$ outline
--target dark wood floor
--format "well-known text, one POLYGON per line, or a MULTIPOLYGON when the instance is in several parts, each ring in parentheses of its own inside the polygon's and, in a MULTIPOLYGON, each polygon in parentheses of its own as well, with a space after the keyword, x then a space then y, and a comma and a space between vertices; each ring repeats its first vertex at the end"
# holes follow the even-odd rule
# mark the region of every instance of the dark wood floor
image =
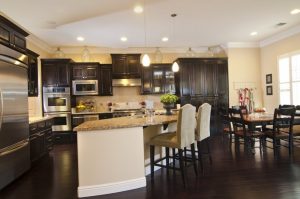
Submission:
MULTIPOLYGON (((202 175, 195 177, 192 166, 187 169, 188 176, 187 188, 183 189, 181 178, 179 174, 167 176, 164 169, 155 173, 154 184, 151 184, 150 178, 147 176, 147 188, 143 188, 125 192, 89 198, 90 199, 145 199, 170 198, 174 199, 199 198, 211 198, 254 199, 260 198, 267 199, 300 199, 300 148, 296 148, 295 153, 293 158, 289 158, 287 149, 282 148, 278 158, 274 159, 273 153, 271 149, 267 149, 262 155, 257 150, 255 155, 246 155, 243 151, 243 147, 239 150, 235 150, 234 144, 231 151, 227 144, 222 144, 220 137, 214 137, 211 142, 213 159, 213 163, 211 166, 207 160, 204 165, 205 169, 202 175)), ((51 154, 40 161, 26 174, 0 192, 0 199, 70 199, 77 198, 77 170, 76 145, 57 145, 51 154)))

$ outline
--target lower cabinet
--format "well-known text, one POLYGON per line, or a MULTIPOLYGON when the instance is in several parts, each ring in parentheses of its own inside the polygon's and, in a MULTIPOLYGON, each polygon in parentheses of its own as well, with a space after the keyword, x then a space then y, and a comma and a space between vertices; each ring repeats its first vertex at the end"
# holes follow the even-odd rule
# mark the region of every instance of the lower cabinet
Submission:
POLYGON ((52 119, 44 121, 43 121, 30 124, 29 126, 30 130, 30 156, 31 162, 33 162, 39 159, 45 155, 50 151, 53 149, 53 143, 52 124, 53 124, 52 119))

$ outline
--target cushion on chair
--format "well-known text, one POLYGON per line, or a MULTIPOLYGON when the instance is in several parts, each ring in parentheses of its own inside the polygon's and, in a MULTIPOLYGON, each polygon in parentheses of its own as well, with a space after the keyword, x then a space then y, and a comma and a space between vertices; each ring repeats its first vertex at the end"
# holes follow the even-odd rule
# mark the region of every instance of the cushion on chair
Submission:
POLYGON ((197 114, 197 123, 196 132, 196 136, 195 136, 197 141, 201 141, 209 137, 210 135, 210 123, 211 109, 211 105, 207 104, 209 103, 203 103, 199 108, 197 114))
MULTIPOLYGON (((288 131, 278 131, 280 132, 276 132, 275 135, 276 138, 283 138, 281 139, 285 138, 288 138, 289 136, 289 135, 288 131)), ((268 130, 264 132, 266 136, 272 138, 274 137, 273 130, 268 130)))
POLYGON ((177 138, 176 132, 171 132, 169 133, 163 133, 156 136, 151 139, 149 143, 151 145, 167 147, 174 148, 180 148, 180 144, 178 143, 177 138))

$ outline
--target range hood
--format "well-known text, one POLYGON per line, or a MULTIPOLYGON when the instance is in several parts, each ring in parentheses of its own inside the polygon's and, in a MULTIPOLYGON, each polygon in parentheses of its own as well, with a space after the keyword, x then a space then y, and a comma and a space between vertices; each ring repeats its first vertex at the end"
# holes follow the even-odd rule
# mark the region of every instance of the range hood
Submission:
POLYGON ((115 87, 124 87, 137 86, 141 86, 141 79, 113 79, 112 81, 112 85, 115 87))

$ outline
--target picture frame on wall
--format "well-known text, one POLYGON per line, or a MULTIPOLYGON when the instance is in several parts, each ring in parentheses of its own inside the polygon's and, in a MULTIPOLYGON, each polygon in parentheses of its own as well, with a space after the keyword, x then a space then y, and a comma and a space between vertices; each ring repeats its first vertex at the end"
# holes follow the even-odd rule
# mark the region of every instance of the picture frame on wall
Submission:
POLYGON ((266 84, 271 84, 272 82, 272 74, 267 74, 266 77, 266 84))
POLYGON ((266 89, 266 94, 269 95, 273 95, 273 91, 272 86, 267 86, 266 89))

